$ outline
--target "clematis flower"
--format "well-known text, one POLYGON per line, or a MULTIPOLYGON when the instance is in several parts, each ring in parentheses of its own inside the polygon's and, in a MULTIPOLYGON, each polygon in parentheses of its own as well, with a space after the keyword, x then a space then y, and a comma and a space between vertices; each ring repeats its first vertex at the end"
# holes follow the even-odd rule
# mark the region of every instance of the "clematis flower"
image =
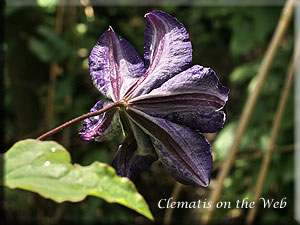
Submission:
POLYGON ((98 110, 119 101, 123 104, 111 108, 103 114, 84 120, 83 127, 79 134, 83 140, 89 141, 93 140, 100 141, 106 140, 121 132, 124 136, 123 142, 119 147, 112 164, 118 175, 131 178, 147 168, 155 161, 159 159, 167 170, 171 173, 176 180, 184 184, 200 186, 205 186, 209 184, 212 168, 212 151, 209 143, 201 133, 214 132, 218 131, 223 127, 226 115, 223 110, 228 97, 229 89, 221 85, 213 70, 199 65, 190 66, 192 59, 192 49, 188 34, 184 26, 173 17, 161 11, 154 11, 145 15, 147 21, 145 30, 144 51, 144 62, 132 45, 124 39, 116 34, 111 27, 102 35, 90 53, 89 60, 90 73, 94 84, 107 98, 96 103, 91 112, 98 110))

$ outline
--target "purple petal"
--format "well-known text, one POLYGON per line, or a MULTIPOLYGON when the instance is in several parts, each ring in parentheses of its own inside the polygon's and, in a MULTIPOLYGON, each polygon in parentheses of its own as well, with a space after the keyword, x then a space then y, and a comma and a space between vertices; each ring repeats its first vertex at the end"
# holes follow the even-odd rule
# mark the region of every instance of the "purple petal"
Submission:
POLYGON ((128 108, 127 112, 131 119, 136 123, 149 135, 153 137, 153 143, 156 149, 157 153, 165 167, 171 172, 175 179, 184 184, 191 184, 199 186, 208 186, 212 169, 212 157, 210 145, 204 137, 188 128, 184 127, 163 119, 152 117, 144 113, 134 109, 128 108))
POLYGON ((90 73, 92 77, 94 85, 105 95, 112 100, 117 101, 121 99, 131 84, 135 82, 144 72, 144 66, 143 62, 138 54, 132 45, 127 41, 121 37, 116 34, 111 27, 100 37, 97 43, 92 50, 89 59, 90 73))
POLYGON ((136 96, 142 94, 148 93, 153 89, 158 87, 167 80, 187 68, 192 60, 192 49, 188 34, 184 26, 173 17, 161 11, 155 11, 147 14, 146 15, 147 22, 145 30, 145 38, 144 53, 145 63, 147 70, 145 74, 141 77, 135 85, 131 87, 125 96, 128 97, 136 96))
MULTIPOLYGON (((153 162, 157 160, 157 156, 155 152, 151 142, 150 137, 143 132, 139 127, 132 122, 125 118, 125 119, 129 124, 130 128, 126 132, 126 136, 122 144, 119 148, 111 165, 116 169, 117 174, 123 177, 128 177, 131 179, 138 174, 143 171, 149 168, 153 162)), ((124 122, 124 117, 120 116, 123 118, 122 122, 124 122)))
POLYGON ((175 123, 187 126, 195 130, 207 133, 210 132, 215 132, 219 130, 223 127, 226 117, 225 113, 222 110, 228 98, 229 89, 221 85, 213 70, 197 65, 175 76, 167 81, 160 87, 152 91, 148 94, 134 98, 129 102, 133 107, 153 116, 163 118, 171 121, 175 123))
MULTIPOLYGON (((82 139, 86 141, 91 141, 95 139, 97 141, 101 141, 108 140, 115 136, 116 135, 121 132, 120 121, 119 123, 118 113, 116 113, 116 109, 114 108, 109 110, 102 114, 92 117, 85 119, 83 123, 83 127, 80 131, 79 134, 82 139)), ((109 100, 100 100, 91 108, 90 112, 94 112, 103 108, 113 103, 109 100)))
POLYGON ((160 114, 156 113, 152 113, 157 117, 159 117, 168 120, 177 124, 187 126, 192 129, 203 133, 213 133, 218 131, 222 129, 226 120, 226 115, 223 111, 203 110, 201 108, 197 109, 190 109, 182 110, 175 112, 165 113, 167 112, 163 112, 160 114))

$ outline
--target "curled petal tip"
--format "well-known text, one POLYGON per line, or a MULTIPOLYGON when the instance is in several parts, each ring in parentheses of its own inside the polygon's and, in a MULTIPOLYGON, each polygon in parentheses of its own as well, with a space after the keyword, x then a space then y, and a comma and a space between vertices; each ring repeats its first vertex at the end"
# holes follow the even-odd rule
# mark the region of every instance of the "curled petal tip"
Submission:
POLYGON ((83 141, 90 142, 94 140, 94 138, 83 134, 81 134, 80 137, 83 141))
MULTIPOLYGON (((206 183, 202 186, 204 187, 208 187, 209 183, 210 182, 206 183)), ((201 185, 200 184, 200 186, 201 186, 201 185)))
POLYGON ((108 31, 110 32, 114 32, 114 28, 113 30, 112 26, 109 25, 108 31))
POLYGON ((157 11, 153 11, 145 14, 144 16, 145 18, 149 18, 153 17, 151 18, 162 16, 166 16, 174 18, 172 16, 166 13, 159 10, 155 10, 157 11))
POLYGON ((154 14, 152 13, 156 11, 151 11, 153 12, 149 12, 144 15, 145 18, 146 16, 146 18, 151 15, 154 14))
POLYGON ((204 187, 208 187, 208 186, 210 182, 210 174, 208 178, 207 176, 204 180, 200 180, 203 181, 198 184, 198 185, 204 187))
POLYGON ((154 10, 156 11, 152 11, 145 14, 145 17, 150 15, 151 17, 151 15, 160 14, 169 15, 170 17, 170 15, 164 12, 159 10, 154 10))

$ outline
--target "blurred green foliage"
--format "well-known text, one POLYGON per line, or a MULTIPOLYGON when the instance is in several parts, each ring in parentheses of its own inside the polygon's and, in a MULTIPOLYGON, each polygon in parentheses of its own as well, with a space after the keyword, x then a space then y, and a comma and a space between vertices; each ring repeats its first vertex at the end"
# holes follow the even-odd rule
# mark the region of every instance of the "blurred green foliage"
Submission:
POLYGON ((71 49, 67 42, 50 28, 51 27, 44 26, 40 25, 42 26, 37 27, 37 33, 40 37, 39 39, 34 37, 29 40, 29 46, 31 51, 42 61, 47 63, 48 62, 60 62, 64 60, 72 54, 71 49))
MULTIPOLYGON (((280 15, 281 7, 169 7, 165 8, 135 7, 93 7, 93 13, 89 14, 86 7, 64 6, 62 34, 56 34, 55 29, 57 7, 7 7, 5 17, 6 39, 5 109, 7 114, 5 122, 5 150, 16 141, 26 137, 36 137, 48 127, 52 127, 81 114, 86 113, 99 99, 103 98, 93 85, 88 74, 88 54, 102 33, 111 25, 118 34, 128 40, 142 56, 143 52, 143 34, 145 23, 144 14, 155 9, 159 9, 171 14, 187 27, 193 46, 193 63, 211 67, 215 70, 223 85, 228 86, 231 90, 227 107, 227 121, 224 128, 217 135, 213 147, 215 166, 225 159, 236 130, 236 126, 247 97, 252 93, 256 74, 280 15), (53 121, 45 127, 43 121, 44 109, 47 104, 47 92, 49 85, 54 85, 55 91, 53 121), (59 70, 55 83, 49 84, 49 68, 54 61, 59 64, 59 70)), ((274 114, 293 48, 293 30, 290 26, 273 64, 267 79, 238 153, 237 159, 230 175, 225 182, 225 189, 220 200, 234 202, 238 199, 251 198, 260 168, 262 156, 252 157, 266 150, 269 140, 270 129, 274 120, 274 114)), ((31 193, 18 190, 5 190, 5 207, 8 220, 12 222, 36 223, 46 225, 61 223, 100 224, 150 224, 150 222, 126 208, 91 197, 77 204, 67 202, 60 205, 31 193)), ((277 150, 274 154, 263 192, 263 197, 278 199, 287 197, 287 207, 283 209, 259 209, 256 224, 295 224, 293 217, 294 177, 293 172, 294 114, 293 96, 291 91, 277 143, 277 150)), ((120 142, 120 136, 109 142, 99 143, 86 143, 80 140, 77 133, 81 127, 80 123, 52 137, 72 151, 73 163, 88 165, 96 160, 110 163, 120 142)), ((157 224, 161 223, 165 211, 158 208, 157 204, 160 199, 170 197, 174 183, 173 179, 157 162, 149 169, 136 178, 135 182, 140 193, 146 198, 157 224)), ((242 224, 248 210, 231 209, 216 209, 213 222, 217 224, 242 224)), ((199 224, 202 209, 175 209, 173 216, 173 224, 199 224)), ((210 188, 183 187, 178 201, 194 201, 207 199, 210 188)), ((212 175, 212 185, 218 171, 217 166, 212 175)))

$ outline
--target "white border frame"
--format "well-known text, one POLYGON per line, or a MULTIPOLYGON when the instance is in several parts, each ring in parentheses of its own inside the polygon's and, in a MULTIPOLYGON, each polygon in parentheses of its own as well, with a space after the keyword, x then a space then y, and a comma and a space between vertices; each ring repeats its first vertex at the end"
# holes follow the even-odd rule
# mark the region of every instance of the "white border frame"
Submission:
MULTIPOLYGON (((188 0, 64 0, 64 5, 76 5, 80 6, 90 4, 94 6, 117 6, 139 6, 143 7, 150 6, 162 7, 169 6, 239 6, 245 7, 246 6, 283 6, 286 0, 196 0, 192 1, 188 0)), ((294 191, 295 195, 294 204, 294 217, 297 222, 300 223, 300 113, 298 112, 300 108, 300 60, 296 61, 295 82, 295 89, 294 93, 295 97, 295 106, 294 110, 295 116, 295 129, 294 127, 295 135, 295 154, 294 161, 295 165, 294 169, 295 173, 295 180, 294 191)), ((297 38, 300 30, 300 0, 297 0, 295 5, 294 22, 294 35, 295 39, 297 38)), ((39 0, 6 0, 6 6, 38 6, 37 1, 39 0)), ((296 49, 295 45, 293 49, 296 49)), ((60 0, 56 0, 57 2, 60 0)))

